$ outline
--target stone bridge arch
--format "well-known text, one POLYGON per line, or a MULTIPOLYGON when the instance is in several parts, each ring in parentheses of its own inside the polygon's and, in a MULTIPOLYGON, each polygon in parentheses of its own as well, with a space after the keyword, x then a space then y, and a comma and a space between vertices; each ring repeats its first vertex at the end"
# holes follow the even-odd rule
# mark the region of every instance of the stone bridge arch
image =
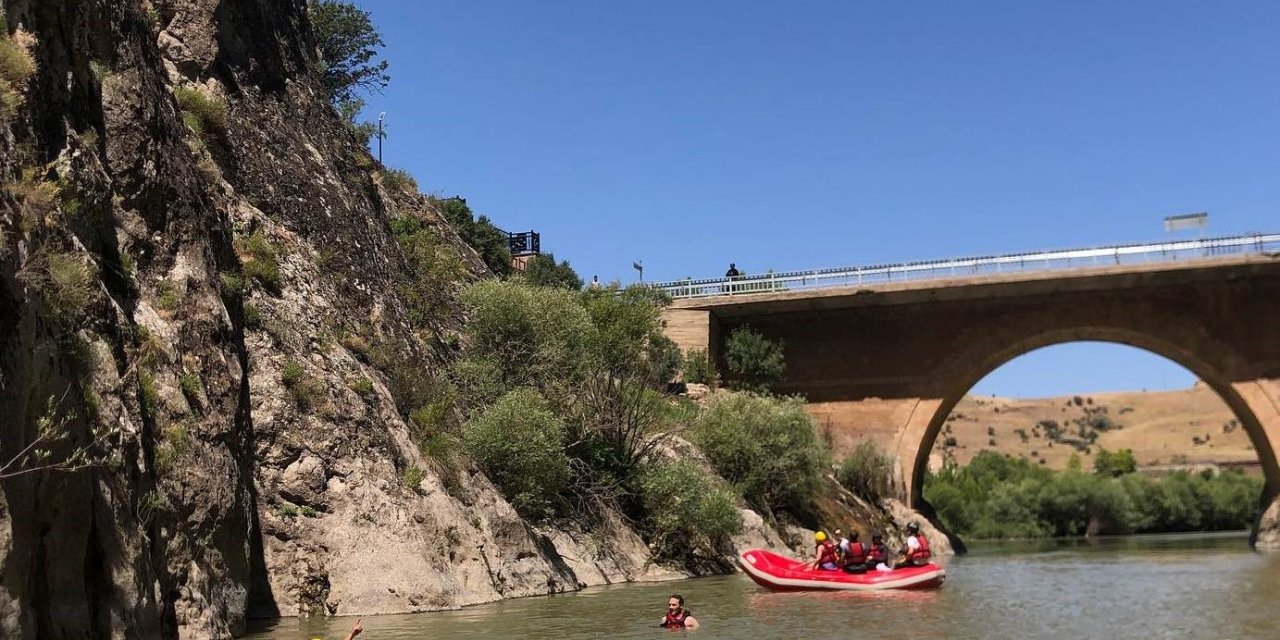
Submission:
MULTIPOLYGON (((1280 414, 1262 379, 1234 382, 1220 363, 1238 357, 1227 352, 1227 346, 1201 336, 1199 348, 1187 348, 1167 341, 1167 337, 1155 336, 1119 327, 1093 325, 1045 330, 1001 345, 979 344, 972 349, 955 355, 947 365, 937 371, 939 381, 950 381, 951 390, 939 398, 923 400, 900 431, 894 445, 894 455, 904 497, 913 506, 921 506, 923 477, 930 453, 946 420, 958 402, 984 377, 1015 358, 1044 347, 1083 341, 1104 342, 1129 346, 1159 355, 1188 369, 1217 394, 1241 423, 1259 457, 1266 482, 1264 504, 1269 504, 1280 487, 1280 470, 1273 447, 1276 426, 1280 425, 1280 414)), ((1191 336, 1182 336, 1188 344, 1195 341, 1191 336)))
POLYGON ((895 456, 898 492, 910 504, 921 507, 920 484, 930 449, 950 410, 981 378, 1009 360, 1040 347, 1076 341, 1101 341, 1130 345, 1171 359, 1195 373, 1224 400, 1240 421, 1254 445, 1266 479, 1264 497, 1276 525, 1259 544, 1280 547, 1280 466, 1275 455, 1280 446, 1280 254, 1168 263, 890 283, 866 287, 709 297, 677 301, 666 313, 667 334, 684 349, 706 349, 723 374, 721 347, 727 336, 743 325, 785 343, 786 379, 775 391, 806 396, 811 411, 828 431, 837 456, 848 454, 861 440, 872 439, 895 456))

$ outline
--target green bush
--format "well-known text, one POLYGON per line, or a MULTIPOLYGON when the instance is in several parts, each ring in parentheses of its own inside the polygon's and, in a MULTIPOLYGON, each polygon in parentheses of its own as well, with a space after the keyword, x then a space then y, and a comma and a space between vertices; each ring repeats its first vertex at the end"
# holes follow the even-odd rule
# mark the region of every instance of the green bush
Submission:
POLYGON ((0 117, 7 121, 15 115, 23 100, 23 95, 27 84, 36 71, 36 63, 28 45, 31 41, 31 37, 21 30, 9 37, 6 28, 0 36, 0 117))
POLYGON ((699 384, 711 384, 713 380, 713 375, 711 365, 706 350, 695 349, 688 352, 685 357, 683 374, 685 382, 699 384))
POLYGON ((92 300, 94 291, 94 273, 85 261, 72 253, 52 253, 47 256, 47 277, 41 284, 40 290, 42 299, 52 317, 65 326, 74 326, 85 313, 92 300))
POLYGON ((424 472, 421 468, 414 466, 405 469, 402 474, 402 482, 405 487, 414 491, 418 490, 425 476, 424 472))
POLYGON ((1108 462, 1098 473, 1085 473, 1077 469, 1056 473, 1025 460, 982 450, 967 467, 945 466, 940 473, 925 475, 924 495, 945 525, 959 535, 976 538, 1026 538, 1107 534, 1232 530, 1250 527, 1258 513, 1262 479, 1237 473, 1202 476, 1176 472, 1158 478, 1131 472, 1115 475, 1115 466, 1108 462))
POLYGON ((180 387, 185 394, 190 397, 198 397, 203 387, 201 379, 199 374, 195 372, 184 372, 180 378, 180 387))
POLYGON ((170 311, 176 310, 182 300, 177 286, 172 280, 164 279, 157 283, 156 289, 158 306, 161 310, 170 311))
POLYGON ((734 386, 741 389, 753 391, 768 391, 773 385, 782 380, 785 367, 783 343, 779 340, 770 340, 746 325, 733 331, 725 342, 725 361, 734 386))
POLYGON ((676 461, 647 465, 641 473, 639 480, 641 499, 646 515, 644 525, 649 542, 656 548, 658 555, 670 558, 680 558, 698 554, 717 555, 731 537, 742 531, 743 523, 736 496, 732 491, 722 486, 691 461, 676 461))
POLYGON ((197 135, 203 136, 210 133, 219 134, 225 133, 227 122, 227 111, 225 103, 205 95, 200 89, 193 87, 180 86, 175 88, 173 92, 184 122, 197 135))
POLYGON ((244 315, 244 322, 245 328, 255 330, 261 328, 262 324, 261 312, 257 305, 251 302, 246 302, 243 307, 244 315))
POLYGON ((498 228, 485 216, 475 217, 465 199, 457 196, 449 198, 430 198, 432 203, 464 242, 474 249, 494 275, 504 277, 512 272, 512 258, 509 247, 509 239, 507 233, 498 228))
POLYGON ((238 240, 238 247, 245 257, 242 269, 245 276, 255 281, 272 293, 280 293, 281 277, 279 258, 275 247, 261 230, 255 232, 238 240))
POLYGON ((387 168, 379 172, 380 181, 384 188, 389 191, 400 192, 411 191, 416 192, 418 189, 418 184, 411 174, 404 170, 387 168))
POLYGON ((875 503, 888 494, 893 471, 892 459, 871 441, 863 440, 853 453, 842 461, 838 471, 838 479, 843 486, 861 497, 875 503))
POLYGON ((284 366, 281 373, 281 380, 300 410, 309 411, 317 408, 324 404, 327 389, 322 381, 306 373, 301 363, 291 359, 284 366))
POLYGON ((232 299, 242 296, 246 289, 246 283, 243 277, 234 273, 219 273, 220 285, 220 291, 224 298, 232 299))
POLYGON ((405 257, 408 274, 400 288, 412 321, 419 326, 431 325, 437 322, 441 316, 450 313, 457 284, 467 279, 468 273, 456 249, 443 241, 435 229, 423 225, 419 219, 409 216, 392 220, 392 228, 405 257))
POLYGON ((565 488, 570 475, 569 461, 564 452, 565 425, 551 410, 546 401, 535 390, 522 388, 511 391, 463 426, 463 439, 468 452, 501 489, 515 508, 527 517, 540 518, 550 515, 557 497, 565 488))
POLYGON ((1097 474, 1115 477, 1136 472, 1136 459, 1130 449, 1122 449, 1115 452, 1110 452, 1100 447, 1094 461, 1094 469, 1097 474))
POLYGON ((813 499, 820 486, 822 475, 829 466, 828 457, 820 442, 812 419, 805 410, 803 401, 795 398, 782 399, 743 393, 716 396, 689 432, 692 441, 699 446, 718 473, 735 487, 753 507, 768 515, 782 509, 800 516, 811 514, 813 499))
POLYGON ((528 262, 520 276, 526 283, 536 286, 562 288, 576 291, 582 288, 583 282, 579 275, 574 271, 567 261, 562 261, 557 264, 554 254, 546 253, 533 256, 528 262))
POLYGON ((564 399, 581 387, 585 367, 590 357, 588 341, 593 331, 590 317, 573 292, 494 281, 481 281, 464 291, 461 298, 470 320, 464 327, 465 338, 462 356, 475 375, 492 374, 496 379, 474 381, 475 385, 505 392, 518 387, 535 388, 556 407, 563 408, 564 399))

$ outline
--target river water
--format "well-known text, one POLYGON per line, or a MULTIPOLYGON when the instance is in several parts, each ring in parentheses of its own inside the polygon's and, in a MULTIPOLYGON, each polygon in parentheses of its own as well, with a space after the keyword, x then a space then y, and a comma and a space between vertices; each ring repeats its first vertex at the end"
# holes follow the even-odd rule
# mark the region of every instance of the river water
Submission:
MULTIPOLYGON (((701 639, 954 638, 1280 638, 1280 554, 1259 554, 1247 548, 1245 534, 1156 536, 1036 543, 973 544, 968 555, 949 559, 947 583, 937 591, 866 593, 769 593, 740 575, 666 583, 602 587, 571 594, 513 600, 448 612, 365 618, 363 640, 399 640, 437 638, 500 638, 573 640, 603 638, 662 638, 678 632, 701 639), (681 592, 704 628, 697 631, 671 632, 655 628, 671 592, 681 592)), ((248 637, 257 640, 341 639, 354 621, 350 618, 332 619, 284 619, 264 624, 248 637)))

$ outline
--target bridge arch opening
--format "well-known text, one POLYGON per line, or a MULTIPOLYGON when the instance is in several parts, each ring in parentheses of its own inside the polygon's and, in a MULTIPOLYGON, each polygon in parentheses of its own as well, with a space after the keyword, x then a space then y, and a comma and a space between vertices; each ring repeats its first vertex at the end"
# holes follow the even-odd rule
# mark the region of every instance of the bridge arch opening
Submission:
MULTIPOLYGON (((1227 422, 1204 425, 1205 436, 1243 431, 1264 478, 1264 488, 1254 504, 1266 509, 1280 487, 1275 456, 1262 424, 1231 380, 1206 354, 1198 354, 1148 335, 1111 327, 1075 327, 1068 330, 1048 331, 1013 342, 982 356, 957 358, 937 378, 947 381, 940 394, 940 401, 931 410, 911 417, 918 427, 902 430, 897 447, 909 502, 931 513, 935 506, 926 502, 923 493, 925 479, 931 468, 936 471, 940 462, 948 457, 944 452, 957 444, 952 434, 954 421, 967 417, 955 410, 982 380, 1013 361, 1046 348, 1085 342, 1127 346, 1170 361, 1189 372, 1188 381, 1197 380, 1225 404, 1230 416, 1227 422)), ((991 433, 992 438, 1020 438, 1025 442, 1035 438, 1057 448, 1052 457, 1059 458, 1076 453, 1085 471, 1093 469, 1100 443, 1089 439, 1099 437, 1095 426, 1105 425, 1105 421, 1122 422, 1123 416, 1107 414, 1118 411, 1118 407, 1094 405, 1092 397, 1071 395, 1062 404, 1063 422, 1049 418, 1016 429, 1003 425, 999 434, 991 433), (1054 429, 1052 440, 1043 431, 1054 429)), ((1032 464, 1043 465, 1047 462, 1045 452, 1036 448, 1029 460, 1032 464)), ((1180 459, 1173 453, 1163 461, 1171 465, 1194 460, 1189 457, 1180 459)), ((1063 460, 1054 460, 1058 464, 1045 466, 1060 468, 1063 460)), ((994 427, 986 426, 985 434, 994 431, 994 427)), ((1152 463, 1149 453, 1142 462, 1152 463)), ((971 397, 970 404, 982 401, 971 397)), ((953 462, 957 452, 951 449, 953 462)))

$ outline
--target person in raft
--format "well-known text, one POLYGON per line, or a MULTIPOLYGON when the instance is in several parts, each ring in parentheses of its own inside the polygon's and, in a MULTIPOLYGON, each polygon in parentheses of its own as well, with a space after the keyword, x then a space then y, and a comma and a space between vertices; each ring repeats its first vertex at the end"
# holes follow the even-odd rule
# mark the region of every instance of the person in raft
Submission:
POLYGON ((902 549, 903 559, 899 566, 907 567, 916 566, 923 566, 929 563, 931 556, 929 545, 924 535, 920 533, 919 525, 915 522, 911 522, 906 526, 907 531, 906 546, 902 549))
POLYGON ((812 564, 813 570, 828 570, 833 571, 839 569, 837 548, 824 531, 819 530, 815 534, 815 558, 812 564))
POLYGON ((868 550, 867 561, 866 566, 868 570, 876 569, 882 571, 888 571, 892 569, 885 563, 888 561, 888 550, 883 541, 883 537, 881 533, 877 532, 872 535, 872 542, 868 550))
POLYGON ((700 626, 698 621, 692 616, 690 611, 684 608, 684 599, 682 595, 678 594, 672 594, 669 598, 667 613, 660 624, 661 627, 671 629, 696 629, 700 626))
POLYGON ((858 540, 860 534, 855 530, 850 530, 848 537, 848 543, 843 556, 843 568, 845 572, 852 574, 861 574, 867 572, 867 564, 870 547, 858 540))

